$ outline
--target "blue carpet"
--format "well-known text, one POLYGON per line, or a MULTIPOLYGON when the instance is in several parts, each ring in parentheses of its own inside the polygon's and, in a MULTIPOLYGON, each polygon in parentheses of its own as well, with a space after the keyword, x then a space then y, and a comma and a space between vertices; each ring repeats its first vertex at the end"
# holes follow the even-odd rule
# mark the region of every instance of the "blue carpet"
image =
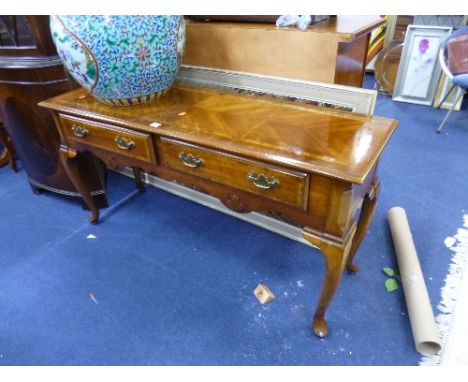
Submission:
MULTIPOLYGON (((103 211, 102 225, 93 226, 85 223, 88 215, 77 202, 49 193, 34 196, 27 184, 24 170, 15 175, 7 166, 0 169, 0 365, 417 365, 421 356, 415 351, 402 289, 388 294, 384 287, 385 276, 380 270, 386 266, 395 266, 394 254, 386 217, 387 209, 398 205, 406 209, 433 306, 437 306, 451 254, 442 242, 461 225, 463 212, 468 210, 468 168, 467 164, 468 122, 467 106, 452 115, 441 135, 434 133, 445 112, 434 108, 394 102, 389 97, 379 96, 375 114, 399 119, 401 123, 383 155, 380 164, 382 187, 377 213, 356 257, 360 270, 357 274, 344 276, 327 316, 331 331, 327 338, 320 340, 311 334, 310 323, 322 281, 324 263, 319 251, 152 187, 142 194, 135 192, 132 179, 113 173, 109 174, 108 187, 111 208, 103 211), (259 282, 265 282, 278 297, 262 307, 251 293, 259 282), (95 235, 97 239, 86 239, 89 234, 95 235)), ((372 78, 368 76, 366 85, 372 87, 372 78)))

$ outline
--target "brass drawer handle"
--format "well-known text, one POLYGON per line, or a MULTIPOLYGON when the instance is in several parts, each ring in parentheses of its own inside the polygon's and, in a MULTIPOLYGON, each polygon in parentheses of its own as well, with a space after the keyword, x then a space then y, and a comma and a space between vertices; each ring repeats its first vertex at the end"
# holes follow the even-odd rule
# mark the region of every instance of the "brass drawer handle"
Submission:
POLYGON ((82 138, 83 138, 89 135, 89 130, 88 130, 85 128, 78 125, 73 125, 72 128, 71 128, 75 136, 82 138))
POLYGON ((192 168, 202 167, 204 164, 204 160, 189 153, 187 154, 183 153, 185 152, 180 152, 179 154, 179 158, 185 166, 192 168))
POLYGON ((258 175, 252 172, 247 173, 247 179, 251 181, 256 187, 263 189, 269 189, 276 188, 280 186, 280 182, 274 177, 269 178, 263 174, 258 175))
POLYGON ((115 139, 115 141, 117 145, 120 149, 126 150, 130 150, 134 148, 135 147, 135 143, 131 140, 123 137, 116 136, 115 139))

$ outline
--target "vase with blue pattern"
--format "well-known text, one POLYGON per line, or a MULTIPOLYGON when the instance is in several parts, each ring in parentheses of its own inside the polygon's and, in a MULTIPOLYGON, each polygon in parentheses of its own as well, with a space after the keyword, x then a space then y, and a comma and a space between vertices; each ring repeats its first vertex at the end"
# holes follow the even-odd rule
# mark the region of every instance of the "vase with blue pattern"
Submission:
POLYGON ((181 64, 185 41, 185 24, 182 16, 163 16, 145 15, 141 16, 74 15, 70 16, 50 16, 51 33, 58 52, 71 76, 97 99, 107 104, 120 106, 141 104, 152 101, 163 95, 173 83, 181 64))

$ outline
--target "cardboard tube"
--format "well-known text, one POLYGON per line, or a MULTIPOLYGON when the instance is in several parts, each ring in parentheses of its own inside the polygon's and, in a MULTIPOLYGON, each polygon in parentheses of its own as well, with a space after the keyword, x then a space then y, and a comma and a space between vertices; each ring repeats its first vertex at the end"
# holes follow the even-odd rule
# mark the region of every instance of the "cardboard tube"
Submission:
POLYGON ((400 275, 406 302, 415 344, 417 351, 424 355, 432 355, 438 353, 441 348, 441 340, 435 322, 431 304, 422 273, 405 211, 402 207, 393 207, 388 212, 388 218, 395 251, 400 275))

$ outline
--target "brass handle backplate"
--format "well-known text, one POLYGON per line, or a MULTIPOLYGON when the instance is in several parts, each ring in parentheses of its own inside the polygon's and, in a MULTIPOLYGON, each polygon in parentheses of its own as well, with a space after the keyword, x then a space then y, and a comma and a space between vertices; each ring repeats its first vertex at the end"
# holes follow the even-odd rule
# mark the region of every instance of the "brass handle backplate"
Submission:
POLYGON ((179 154, 179 158, 185 166, 192 168, 202 167, 204 164, 204 160, 189 153, 187 154, 183 153, 185 152, 180 152, 179 154))
POLYGON ((115 141, 117 145, 120 149, 126 150, 130 150, 134 148, 135 147, 135 143, 131 140, 123 137, 117 136, 115 137, 115 141))
POLYGON ((72 128, 71 128, 75 136, 82 138, 83 138, 89 135, 89 130, 81 126, 77 125, 73 125, 72 128))
POLYGON ((280 181, 274 177, 269 178, 263 174, 258 175, 252 172, 247 173, 247 179, 251 181, 256 187, 263 189, 269 189, 276 188, 280 186, 280 181))

